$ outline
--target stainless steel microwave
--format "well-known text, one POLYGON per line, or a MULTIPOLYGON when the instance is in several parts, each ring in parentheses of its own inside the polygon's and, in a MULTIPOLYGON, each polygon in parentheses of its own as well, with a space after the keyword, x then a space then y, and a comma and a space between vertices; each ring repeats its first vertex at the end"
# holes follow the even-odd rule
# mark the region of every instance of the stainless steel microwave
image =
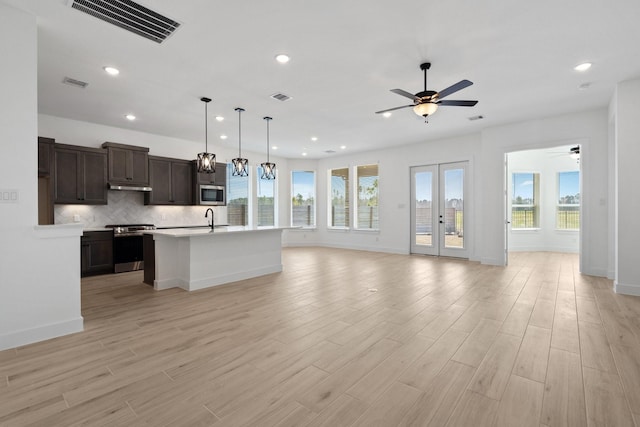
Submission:
POLYGON ((199 205, 212 205, 221 206, 226 205, 225 187, 216 185, 206 185, 200 184, 198 190, 199 205))

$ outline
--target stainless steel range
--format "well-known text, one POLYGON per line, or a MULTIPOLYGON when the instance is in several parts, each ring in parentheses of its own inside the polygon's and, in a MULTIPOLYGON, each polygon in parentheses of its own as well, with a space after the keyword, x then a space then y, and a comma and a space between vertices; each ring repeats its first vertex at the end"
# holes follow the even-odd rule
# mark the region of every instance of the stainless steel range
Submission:
POLYGON ((146 230, 154 230, 156 227, 152 224, 118 224, 114 225, 106 225, 106 228, 113 228, 114 234, 113 254, 114 260, 114 272, 116 273, 129 271, 140 270, 144 268, 143 250, 143 232, 146 230))

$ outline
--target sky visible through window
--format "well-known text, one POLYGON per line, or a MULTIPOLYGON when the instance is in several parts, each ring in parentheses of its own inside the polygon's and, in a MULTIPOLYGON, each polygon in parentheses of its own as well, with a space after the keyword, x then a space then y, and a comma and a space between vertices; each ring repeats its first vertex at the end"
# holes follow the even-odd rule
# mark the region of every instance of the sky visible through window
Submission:
POLYGON ((579 171, 572 171, 570 172, 561 172, 558 174, 559 180, 559 199, 567 196, 576 196, 579 192, 579 171))
POLYGON ((274 180, 270 180, 260 179, 263 173, 263 169, 260 165, 257 168, 257 186, 258 184, 257 193, 258 197, 274 197, 274 180))
POLYGON ((313 198, 315 190, 314 185, 314 173, 310 171, 292 171, 292 180, 295 194, 291 195, 294 197, 298 194, 302 195, 304 199, 313 198))
POLYGON ((534 173, 513 173, 513 200, 516 200, 519 196, 523 200, 534 200, 534 173))
MULTIPOLYGON (((445 171, 446 187, 446 195, 447 199, 463 199, 463 169, 450 169, 445 171)), ((422 201, 425 200, 432 200, 432 172, 421 172, 416 174, 416 200, 422 201)))

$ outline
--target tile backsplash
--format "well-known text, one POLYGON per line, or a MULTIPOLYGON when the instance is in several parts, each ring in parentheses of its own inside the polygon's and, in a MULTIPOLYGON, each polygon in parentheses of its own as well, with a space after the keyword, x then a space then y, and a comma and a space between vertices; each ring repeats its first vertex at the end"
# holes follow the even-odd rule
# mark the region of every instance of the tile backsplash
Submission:
MULTIPOLYGON (((153 224, 157 227, 170 226, 182 226, 207 225, 205 214, 207 206, 144 206, 144 193, 132 191, 119 191, 109 190, 108 195, 108 205, 85 205, 55 204, 54 209, 54 224, 62 224, 78 222, 83 223, 85 228, 101 228, 108 224, 153 224)), ((215 215, 215 224, 227 224, 227 210, 225 206, 213 207, 215 215)))

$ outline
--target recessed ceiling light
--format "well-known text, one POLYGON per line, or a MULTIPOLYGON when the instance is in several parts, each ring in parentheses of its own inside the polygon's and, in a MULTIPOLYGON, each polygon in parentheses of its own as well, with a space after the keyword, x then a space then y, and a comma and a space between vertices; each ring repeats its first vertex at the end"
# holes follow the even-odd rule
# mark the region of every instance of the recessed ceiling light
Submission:
POLYGON ((224 120, 224 117, 220 116, 216 116, 215 119, 220 122, 224 120))
POLYGON ((340 146, 341 149, 343 150, 347 148, 345 145, 340 146))
POLYGON ((228 138, 227 135, 222 134, 221 136, 220 134, 220 139, 224 140, 228 138))
POLYGON ((106 67, 103 67, 104 71, 110 75, 115 76, 119 74, 119 70, 117 68, 108 66, 104 66, 106 67))
POLYGON ((574 68, 574 70, 578 71, 583 72, 591 68, 592 64, 588 62, 587 62, 576 65, 574 68))
POLYGON ((126 119, 130 121, 134 121, 136 118, 136 116, 132 114, 127 114, 125 117, 126 119))
POLYGON ((384 114, 383 112, 383 117, 387 118, 391 116, 393 114, 390 112, 385 112, 384 114))
POLYGON ((303 151, 302 156, 307 156, 307 154, 308 153, 304 152, 303 151))
POLYGON ((275 56, 276 61, 277 61, 280 63, 284 64, 288 62, 289 62, 290 58, 288 55, 284 54, 279 54, 275 56))
POLYGON ((311 137, 312 142, 313 141, 317 141, 318 139, 318 138, 314 136, 315 137, 311 137))
POLYGON ((277 150, 279 148, 277 146, 273 146, 271 147, 273 150, 277 150))

